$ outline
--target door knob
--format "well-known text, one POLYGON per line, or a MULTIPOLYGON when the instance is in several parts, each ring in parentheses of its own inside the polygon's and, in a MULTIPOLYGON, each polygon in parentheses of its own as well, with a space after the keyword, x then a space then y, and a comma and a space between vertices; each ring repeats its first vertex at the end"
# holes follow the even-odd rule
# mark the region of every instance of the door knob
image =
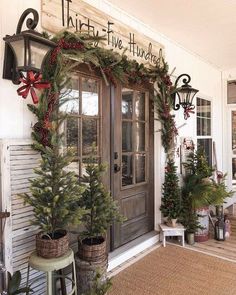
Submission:
POLYGON ((120 166, 118 164, 114 164, 114 172, 116 173, 120 171, 120 166))

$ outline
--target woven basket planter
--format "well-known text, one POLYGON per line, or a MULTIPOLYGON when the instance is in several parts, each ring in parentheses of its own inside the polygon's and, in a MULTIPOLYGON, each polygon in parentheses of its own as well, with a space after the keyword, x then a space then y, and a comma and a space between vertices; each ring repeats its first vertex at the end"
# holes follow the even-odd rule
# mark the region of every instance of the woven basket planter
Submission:
POLYGON ((85 261, 92 262, 103 262, 106 258, 107 254, 106 247, 106 241, 104 237, 100 237, 96 238, 92 238, 94 239, 88 238, 87 238, 81 241, 79 241, 78 246, 78 257, 83 260, 85 261))
POLYGON ((49 239, 47 235, 44 234, 46 233, 40 232, 40 233, 36 235, 36 247, 37 255, 41 257, 50 259, 51 258, 55 258, 63 256, 68 250, 69 248, 69 236, 67 231, 66 230, 62 230, 57 232, 57 238, 55 239, 49 239))

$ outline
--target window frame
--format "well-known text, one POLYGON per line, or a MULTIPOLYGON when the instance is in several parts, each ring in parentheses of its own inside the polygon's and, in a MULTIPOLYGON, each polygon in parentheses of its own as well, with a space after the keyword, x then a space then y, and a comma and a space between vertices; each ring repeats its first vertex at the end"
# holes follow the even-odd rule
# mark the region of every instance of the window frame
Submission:
POLYGON ((210 151, 211 155, 207 158, 210 160, 209 163, 210 166, 213 166, 213 133, 214 135, 213 128, 213 101, 211 97, 208 97, 204 95, 198 94, 197 93, 195 101, 196 105, 195 109, 196 115, 195 126, 195 130, 196 144, 198 147, 198 140, 205 139, 207 139, 211 140, 211 147, 210 151), (197 110, 198 106, 197 105, 197 101, 198 99, 205 100, 209 102, 210 102, 210 135, 198 135, 197 133, 198 129, 197 120, 199 117, 197 114, 197 110))
MULTIPOLYGON (((77 162, 79 177, 81 177, 83 172, 83 160, 90 157, 87 155, 83 155, 82 148, 82 137, 79 139, 82 134, 82 121, 88 119, 94 119, 98 122, 97 127, 97 155, 94 157, 100 161, 103 155, 102 156, 102 151, 101 144, 103 139, 102 128, 102 78, 97 76, 98 75, 87 74, 83 72, 78 71, 74 71, 71 75, 72 79, 76 79, 79 86, 78 88, 79 94, 79 112, 77 115, 73 114, 68 114, 68 118, 69 117, 77 118, 78 122, 78 142, 77 146, 80 151, 79 155, 76 157, 75 162, 77 162), (82 104, 81 100, 82 90, 82 79, 91 79, 97 81, 98 85, 98 115, 90 116, 92 115, 86 115, 82 114, 82 104)), ((66 118, 61 132, 64 132, 64 144, 63 149, 67 148, 67 132, 66 128, 67 124, 67 120, 66 118)))

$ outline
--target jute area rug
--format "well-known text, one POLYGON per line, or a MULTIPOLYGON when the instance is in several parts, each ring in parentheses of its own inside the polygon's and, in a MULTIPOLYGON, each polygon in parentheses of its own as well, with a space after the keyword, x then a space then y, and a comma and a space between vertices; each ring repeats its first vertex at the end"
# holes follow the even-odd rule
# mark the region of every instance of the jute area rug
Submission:
POLYGON ((171 245, 168 244, 166 248, 161 247, 153 251, 143 258, 119 273, 112 279, 113 286, 111 290, 108 294, 111 295, 195 295, 236 295, 236 263, 226 261, 200 253, 171 245))

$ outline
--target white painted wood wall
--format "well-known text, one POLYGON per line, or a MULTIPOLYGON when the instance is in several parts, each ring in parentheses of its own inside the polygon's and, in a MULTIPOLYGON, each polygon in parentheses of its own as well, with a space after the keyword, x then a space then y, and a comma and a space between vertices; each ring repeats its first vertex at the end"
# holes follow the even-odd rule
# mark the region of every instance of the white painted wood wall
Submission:
MULTIPOLYGON (((33 169, 38 166, 40 157, 39 154, 32 149, 30 140, 9 140, 0 142, 0 151, 1 159, 0 163, 1 169, 1 195, 2 209, 10 212, 11 216, 7 220, 4 234, 5 264, 8 271, 13 272, 20 270, 22 274, 22 284, 25 284, 26 280, 28 261, 29 254, 35 249, 35 235, 38 231, 37 227, 31 224, 31 220, 33 220, 33 214, 32 207, 24 203, 23 199, 18 194, 29 192, 29 180, 35 176, 33 169)), ((40 295, 45 294, 45 284, 44 275, 37 271, 31 269, 30 276, 30 281, 35 280, 34 284, 32 286, 36 295, 40 295)))

